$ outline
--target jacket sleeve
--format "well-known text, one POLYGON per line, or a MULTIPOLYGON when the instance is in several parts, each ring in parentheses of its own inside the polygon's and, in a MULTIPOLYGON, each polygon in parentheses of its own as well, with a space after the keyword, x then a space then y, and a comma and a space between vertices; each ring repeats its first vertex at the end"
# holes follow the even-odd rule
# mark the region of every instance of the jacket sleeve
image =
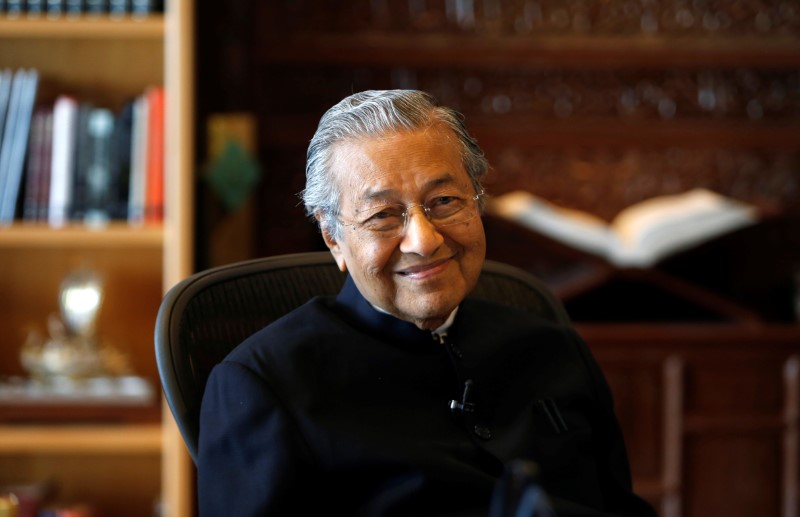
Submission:
POLYGON ((301 484, 299 480, 309 481, 310 454, 290 414, 265 380, 247 367, 234 362, 222 362, 214 368, 208 380, 201 407, 198 455, 198 498, 199 514, 204 517, 227 515, 242 517, 270 515, 289 515, 299 513, 298 502, 303 500, 299 493, 301 484))
POLYGON ((634 516, 656 516, 654 509, 645 501, 633 492, 630 468, 623 435, 615 411, 611 390, 602 371, 585 342, 577 334, 572 333, 585 364, 594 382, 597 403, 595 415, 596 423, 593 427, 597 435, 596 450, 598 469, 598 477, 601 483, 604 496, 605 510, 615 515, 634 516))

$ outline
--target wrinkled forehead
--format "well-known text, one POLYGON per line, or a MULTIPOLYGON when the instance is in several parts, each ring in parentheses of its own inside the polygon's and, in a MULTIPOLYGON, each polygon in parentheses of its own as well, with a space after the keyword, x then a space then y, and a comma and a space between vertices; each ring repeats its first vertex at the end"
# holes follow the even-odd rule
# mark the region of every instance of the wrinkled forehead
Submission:
POLYGON ((468 189, 471 184, 463 165, 458 138, 448 129, 431 128, 423 130, 390 133, 383 136, 352 139, 339 142, 332 148, 331 159, 332 180, 337 182, 340 193, 340 209, 349 204, 361 204, 372 201, 396 202, 405 196, 424 196, 429 190, 444 187, 468 189))

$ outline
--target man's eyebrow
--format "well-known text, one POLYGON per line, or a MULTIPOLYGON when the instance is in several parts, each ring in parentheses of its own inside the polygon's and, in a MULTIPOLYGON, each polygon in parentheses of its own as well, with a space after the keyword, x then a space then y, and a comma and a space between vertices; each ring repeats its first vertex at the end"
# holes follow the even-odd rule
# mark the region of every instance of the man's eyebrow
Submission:
MULTIPOLYGON (((364 201, 369 201, 390 199, 399 195, 395 189, 379 189, 377 190, 367 191, 360 197, 364 201)), ((432 179, 423 186, 423 191, 428 191, 438 187, 453 185, 457 183, 454 176, 449 173, 445 173, 440 176, 432 179)))
POLYGON ((369 201, 380 200, 390 198, 397 195, 397 191, 393 189, 383 189, 381 190, 375 190, 366 192, 360 197, 362 201, 369 201))
POLYGON ((443 186, 447 186, 452 185, 457 183, 453 175, 449 173, 445 173, 444 175, 434 179, 430 181, 425 185, 425 189, 428 190, 438 187, 443 186))

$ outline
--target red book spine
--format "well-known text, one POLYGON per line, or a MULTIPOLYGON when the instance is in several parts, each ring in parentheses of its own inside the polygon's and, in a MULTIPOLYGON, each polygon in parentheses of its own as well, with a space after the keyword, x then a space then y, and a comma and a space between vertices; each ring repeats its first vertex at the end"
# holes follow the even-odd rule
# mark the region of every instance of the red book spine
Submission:
POLYGON ((146 93, 149 106, 148 129, 148 143, 146 192, 145 197, 145 223, 159 223, 163 221, 164 211, 164 106, 165 96, 163 87, 151 87, 146 93))

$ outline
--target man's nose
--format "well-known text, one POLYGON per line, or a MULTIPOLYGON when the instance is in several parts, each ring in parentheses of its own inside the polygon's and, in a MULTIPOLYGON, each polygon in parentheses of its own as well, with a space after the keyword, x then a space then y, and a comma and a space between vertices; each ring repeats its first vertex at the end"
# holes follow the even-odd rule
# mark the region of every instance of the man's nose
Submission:
POLYGON ((433 254, 444 241, 444 237, 439 231, 437 227, 430 221, 424 209, 420 205, 409 209, 407 216, 404 234, 400 246, 401 253, 412 253, 424 256, 429 256, 433 254))

